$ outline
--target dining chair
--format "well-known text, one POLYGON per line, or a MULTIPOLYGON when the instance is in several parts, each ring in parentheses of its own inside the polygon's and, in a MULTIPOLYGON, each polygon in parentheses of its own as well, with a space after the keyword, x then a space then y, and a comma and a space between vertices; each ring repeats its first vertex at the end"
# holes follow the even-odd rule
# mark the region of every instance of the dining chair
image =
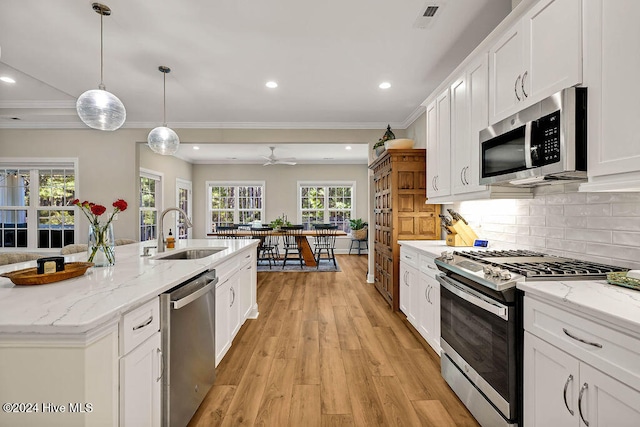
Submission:
POLYGON ((232 239, 236 237, 237 226, 233 225, 231 226, 217 226, 216 229, 217 237, 221 239, 232 239))
POLYGON ((269 236, 272 231, 271 227, 263 227, 259 228, 252 228, 251 233, 253 238, 257 238, 259 240, 259 244, 257 248, 257 262, 266 260, 269 264, 269 267, 271 270, 272 264, 276 262, 274 248, 270 243, 269 236))
POLYGON ((325 259, 333 261, 334 267, 337 267, 334 250, 335 250, 335 245, 337 229, 337 225, 325 224, 315 224, 316 234, 314 237, 314 255, 316 259, 317 268, 319 268, 321 256, 323 251, 327 253, 325 259))
POLYGON ((303 267, 303 257, 299 246, 298 239, 305 238, 303 235, 303 225, 293 225, 291 226, 284 226, 280 228, 284 232, 283 237, 283 248, 285 252, 282 267, 284 270, 287 260, 288 259, 295 259, 299 260, 301 270, 303 267))

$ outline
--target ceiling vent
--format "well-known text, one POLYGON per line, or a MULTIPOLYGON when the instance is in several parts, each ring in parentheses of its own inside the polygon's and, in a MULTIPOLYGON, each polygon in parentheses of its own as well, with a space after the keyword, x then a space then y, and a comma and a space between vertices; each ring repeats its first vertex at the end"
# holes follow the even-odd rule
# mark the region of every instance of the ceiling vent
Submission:
POLYGON ((413 25, 413 28, 421 29, 425 29, 433 25, 436 20, 436 14, 437 12, 439 17, 442 12, 443 3, 435 3, 431 0, 426 3, 420 11, 418 16, 413 25))

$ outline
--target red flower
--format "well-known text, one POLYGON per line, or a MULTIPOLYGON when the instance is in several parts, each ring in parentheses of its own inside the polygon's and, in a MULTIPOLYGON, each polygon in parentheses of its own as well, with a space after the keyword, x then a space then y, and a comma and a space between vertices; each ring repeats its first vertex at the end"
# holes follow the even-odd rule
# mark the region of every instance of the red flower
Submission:
POLYGON ((90 207, 92 214, 99 216, 103 214, 106 210, 106 207, 102 206, 103 205, 91 204, 90 207))
POLYGON ((126 201, 122 199, 118 199, 111 205, 115 208, 120 211, 124 211, 127 209, 128 205, 126 201))
POLYGON ((74 205, 80 205, 80 203, 79 199, 75 199, 69 204, 74 205))

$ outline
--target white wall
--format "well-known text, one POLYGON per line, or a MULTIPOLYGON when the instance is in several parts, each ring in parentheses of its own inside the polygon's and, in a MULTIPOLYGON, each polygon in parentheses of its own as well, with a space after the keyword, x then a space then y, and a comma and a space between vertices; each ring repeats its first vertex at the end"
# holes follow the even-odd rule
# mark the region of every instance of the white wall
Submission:
POLYGON ((510 243, 551 254, 638 269, 640 265, 640 193, 577 193, 577 184, 567 184, 554 186, 537 188, 535 199, 525 200, 499 200, 462 202, 454 204, 454 209, 458 210, 469 222, 479 236, 495 241, 510 243))

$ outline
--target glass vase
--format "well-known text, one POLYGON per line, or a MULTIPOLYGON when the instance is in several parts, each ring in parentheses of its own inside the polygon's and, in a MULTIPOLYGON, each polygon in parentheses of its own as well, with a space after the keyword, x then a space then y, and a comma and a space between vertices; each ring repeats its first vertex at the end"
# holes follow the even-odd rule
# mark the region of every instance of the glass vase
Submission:
POLYGON ((113 224, 110 223, 106 225, 99 224, 95 225, 90 225, 88 239, 88 262, 93 262, 96 267, 103 267, 115 265, 115 241, 113 229, 113 224))

